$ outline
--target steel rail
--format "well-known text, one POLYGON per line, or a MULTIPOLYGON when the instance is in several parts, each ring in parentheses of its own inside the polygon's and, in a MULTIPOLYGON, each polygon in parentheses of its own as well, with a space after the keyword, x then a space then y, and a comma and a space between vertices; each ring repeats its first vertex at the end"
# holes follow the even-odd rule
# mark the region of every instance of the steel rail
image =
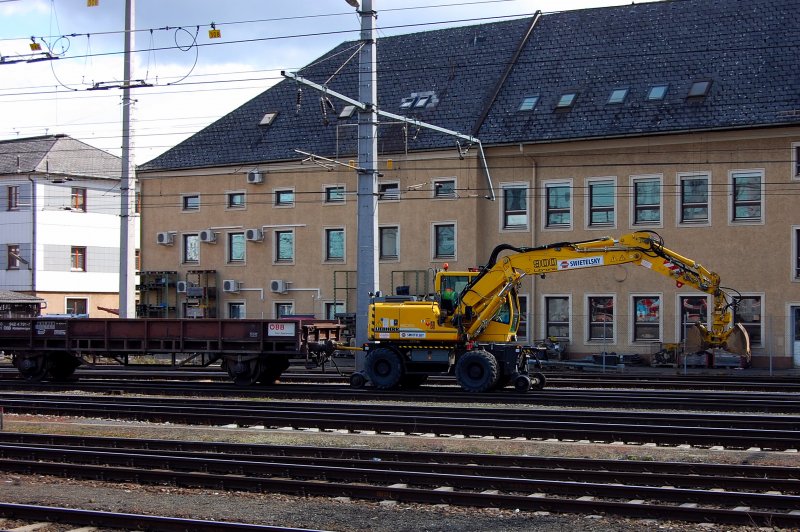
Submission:
MULTIPOLYGON (((518 412, 518 418, 495 419, 500 415, 492 409, 458 409, 434 411, 397 406, 394 412, 379 413, 358 405, 343 406, 341 410, 336 410, 340 405, 302 405, 300 410, 265 403, 254 411, 252 405, 241 405, 240 411, 230 406, 212 408, 196 402, 193 406, 168 406, 151 403, 134 405, 105 398, 100 402, 67 400, 63 396, 50 400, 35 399, 11 400, 3 398, 0 405, 12 412, 58 415, 115 417, 142 421, 221 425, 258 426, 278 428, 366 431, 389 433, 482 436, 505 438, 550 439, 605 442, 650 443, 673 445, 686 444, 705 446, 722 445, 731 448, 760 448, 778 450, 797 448, 800 437, 798 419, 787 417, 782 428, 760 429, 749 426, 734 428, 704 425, 700 416, 685 416, 682 421, 674 413, 672 422, 664 422, 665 417, 649 421, 641 414, 624 422, 605 421, 598 412, 592 412, 591 420, 580 420, 574 411, 549 413, 549 418, 542 419, 539 412, 518 412), (352 410, 360 406, 361 412, 352 410)), ((728 416, 713 416, 717 424, 728 416)), ((751 416, 753 426, 758 417, 751 416)), ((729 416, 732 424, 737 416, 729 416)))
POLYGON ((0 503, 0 516, 6 518, 40 522, 45 521, 61 524, 99 526, 128 530, 148 529, 169 532, 184 532, 188 530, 200 532, 211 532, 228 530, 235 531, 290 532, 311 532, 311 529, 305 529, 265 525, 169 517, 140 514, 121 513, 36 505, 7 503, 0 503))
MULTIPOLYGON (((321 468, 314 466, 279 467, 275 472, 279 477, 247 476, 235 473, 193 472, 164 470, 170 465, 167 461, 155 463, 152 457, 145 457, 148 469, 126 466, 42 462, 37 460, 0 459, 0 469, 17 473, 53 475, 95 480, 179 485, 185 487, 284 493, 306 496, 346 496, 374 500, 390 499, 405 502, 454 504, 464 506, 512 508, 529 511, 544 510, 570 513, 599 511, 634 517, 666 518, 736 524, 752 524, 791 527, 800 525, 800 516, 792 511, 800 502, 800 497, 762 494, 637 486, 575 482, 562 482, 418 473, 377 471, 367 469, 321 468), (404 480, 426 487, 413 487, 399 482, 404 480), (686 505, 687 501, 699 501, 706 506, 686 505), (640 497, 658 501, 658 505, 645 503, 640 497), (503 493, 485 489, 492 486, 499 487, 503 493), (284 477, 294 474, 303 480, 284 477), (665 505, 665 500, 676 504, 665 505)), ((136 461, 136 455, 128 455, 127 460, 136 461)), ((251 462, 243 465, 248 469, 256 466, 251 462)))

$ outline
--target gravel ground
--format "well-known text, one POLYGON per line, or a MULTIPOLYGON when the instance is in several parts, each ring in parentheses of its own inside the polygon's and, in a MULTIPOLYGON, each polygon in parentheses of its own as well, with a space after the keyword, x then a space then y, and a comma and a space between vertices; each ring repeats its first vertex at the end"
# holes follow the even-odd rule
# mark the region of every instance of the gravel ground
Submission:
MULTIPOLYGON (((629 519, 600 516, 555 514, 370 502, 324 498, 305 498, 273 494, 260 494, 86 481, 50 477, 0 474, 0 501, 226 521, 231 521, 335 531, 487 531, 591 531, 596 532, 658 530, 713 530, 742 531, 756 528, 629 519)), ((210 441, 363 447, 562 456, 626 459, 692 461, 800 466, 799 454, 750 451, 715 451, 702 449, 557 442, 535 442, 516 440, 438 438, 341 434, 310 432, 197 427, 5 415, 5 431, 210 441)), ((53 526, 39 532, 67 530, 53 526)), ((0 523, 3 529, 13 528, 14 523, 0 523)))

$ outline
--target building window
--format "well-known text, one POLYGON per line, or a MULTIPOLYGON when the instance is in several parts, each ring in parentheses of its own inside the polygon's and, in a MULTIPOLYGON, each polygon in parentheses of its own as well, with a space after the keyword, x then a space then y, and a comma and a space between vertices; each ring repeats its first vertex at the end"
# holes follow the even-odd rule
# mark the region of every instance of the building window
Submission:
POLYGON ((329 262, 344 262, 345 258, 345 241, 344 243, 345 232, 343 228, 335 228, 331 229, 325 229, 325 260, 329 262))
POLYGON ((294 190, 276 190, 274 193, 274 206, 286 207, 294 205, 294 190))
POLYGON ((385 227, 379 227, 379 258, 382 260, 397 260, 399 257, 399 227, 395 226, 389 226, 385 227))
POLYGON ((658 177, 642 177, 633 179, 633 225, 639 225, 661 224, 661 179, 658 177))
POLYGON ((274 307, 275 309, 275 317, 278 319, 286 317, 293 315, 293 303, 289 302, 277 302, 274 307))
POLYGON ((196 211, 200 209, 200 195, 186 195, 182 197, 182 211, 196 211))
POLYGON ((378 199, 382 201, 396 201, 400 199, 399 182, 388 182, 384 183, 378 183, 378 199))
POLYGON ((457 197, 456 190, 456 182, 453 178, 449 180, 438 180, 434 181, 434 198, 441 198, 452 199, 457 197))
POLYGON ((345 200, 345 187, 341 185, 334 186, 325 187, 325 203, 343 203, 345 200))
POLYGON ((735 222, 741 221, 746 222, 758 222, 762 221, 762 189, 763 181, 761 172, 731 172, 731 183, 733 191, 732 198, 732 220, 735 222))
POLYGON ((628 92, 628 88, 620 88, 612 90, 609 99, 607 103, 610 104, 619 104, 623 103, 626 97, 628 92))
POLYGON ((661 337, 660 331, 661 319, 661 298, 658 296, 636 296, 632 298, 635 311, 633 330, 633 341, 659 341, 661 337))
POLYGON ((86 212, 86 202, 87 192, 86 188, 74 187, 71 190, 71 205, 70 205, 73 210, 81 211, 86 212))
POLYGON ((800 179, 800 143, 792 143, 792 175, 793 179, 800 179))
POLYGON ((794 280, 800 280, 800 227, 793 227, 793 231, 794 265, 794 280))
POLYGON ((434 251, 433 255, 434 259, 454 259, 456 255, 455 224, 449 223, 447 224, 437 224, 433 225, 434 251))
POLYGON ((680 223, 704 223, 709 221, 709 179, 707 175, 694 175, 680 177, 680 223))
POLYGON ((16 270, 20 269, 21 262, 20 249, 19 245, 13 244, 7 245, 7 270, 16 270))
POLYGON ((560 96, 558 101, 556 105, 556 109, 559 110, 569 109, 573 107, 575 103, 577 96, 577 92, 563 92, 560 96))
POLYGON ((708 323, 708 298, 705 296, 679 296, 680 321, 681 327, 679 336, 682 343, 687 338, 688 332, 696 323, 708 323))
POLYGON ((710 90, 711 84, 711 80, 702 80, 693 82, 687 94, 687 98, 701 98, 706 96, 710 90))
POLYGON ((88 315, 88 300, 85 298, 66 298, 65 303, 65 314, 82 315, 88 315))
POLYGON ((545 227, 550 228, 568 228, 571 224, 571 185, 564 183, 545 184, 545 199, 546 203, 545 214, 546 218, 545 223, 545 227))
POLYGON ((518 298, 520 307, 519 311, 520 311, 519 323, 517 331, 517 341, 530 341, 528 321, 529 312, 528 307, 528 295, 518 295, 518 298))
POLYGON ((228 318, 233 319, 242 319, 246 318, 245 303, 243 302, 227 302, 228 318))
POLYGON ((614 324, 615 320, 614 309, 614 298, 610 296, 593 296, 588 298, 589 314, 589 341, 612 341, 614 337, 614 324))
POLYGON ((238 232, 236 233, 228 233, 228 263, 245 263, 246 242, 244 233, 238 232))
POLYGON ((227 208, 232 209, 240 209, 246 207, 246 200, 244 192, 232 192, 227 194, 227 208))
POLYGON ((600 226, 604 227, 613 226, 615 222, 615 185, 613 180, 592 180, 588 182, 587 192, 588 190, 589 222, 589 226, 593 227, 600 226))
POLYGON ((11 211, 19 209, 19 186, 15 185, 7 186, 7 210, 11 211))
POLYGON ((182 263, 195 264, 199 263, 199 234, 185 234, 183 237, 183 252, 182 263))
POLYGON ((666 96, 668 88, 668 84, 659 84, 651 86, 648 92, 647 100, 652 101, 657 101, 664 100, 666 96))
POLYGON ((549 338, 556 338, 560 340, 568 340, 570 333, 570 308, 569 297, 565 296, 545 296, 545 314, 546 318, 545 331, 545 336, 549 338))
POLYGON ((324 305, 325 319, 332 320, 336 319, 336 314, 341 314, 345 312, 345 308, 344 303, 340 302, 326 302, 324 305))
POLYGON ((294 261, 294 232, 290 230, 288 231, 275 231, 275 262, 282 263, 290 263, 294 261))
POLYGON ((762 346, 762 328, 763 324, 762 315, 762 296, 745 296, 740 299, 737 311, 737 317, 740 321, 748 333, 750 340, 752 346, 762 346))
POLYGON ((502 229, 523 230, 528 229, 527 186, 520 186, 506 186, 502 188, 503 195, 502 210, 502 229))
POLYGON ((539 95, 535 95, 533 96, 528 96, 524 97, 518 108, 518 111, 532 111, 536 106, 539 100, 539 95))
POLYGON ((86 271, 86 248, 73 246, 71 249, 71 271, 86 271))

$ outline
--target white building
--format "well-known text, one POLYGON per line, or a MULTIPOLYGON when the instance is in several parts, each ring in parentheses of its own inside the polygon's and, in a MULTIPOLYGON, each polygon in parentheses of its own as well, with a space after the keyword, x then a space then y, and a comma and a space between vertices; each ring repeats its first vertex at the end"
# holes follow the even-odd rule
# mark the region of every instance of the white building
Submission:
POLYGON ((37 137, 0 141, 0 245, 6 253, 0 268, 0 288, 35 295, 47 301, 43 314, 87 314, 93 317, 112 317, 119 305, 120 199, 120 158, 64 135, 37 137))

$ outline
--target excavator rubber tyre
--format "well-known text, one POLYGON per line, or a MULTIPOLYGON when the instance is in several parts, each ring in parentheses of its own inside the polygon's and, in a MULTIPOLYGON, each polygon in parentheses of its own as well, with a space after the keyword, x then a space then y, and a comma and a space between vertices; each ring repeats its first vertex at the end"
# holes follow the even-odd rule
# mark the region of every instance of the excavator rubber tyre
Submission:
POLYGON ((521 393, 526 393, 530 390, 531 386, 531 379, 526 375, 520 375, 515 378, 514 383, 514 387, 516 392, 521 393))
POLYGON ((387 348, 378 348, 371 351, 365 358, 365 371, 368 378, 377 389, 393 389, 399 386, 404 374, 402 362, 399 354, 392 350, 387 348))
POLYGON ((530 388, 537 391, 541 390, 545 387, 546 381, 544 374, 538 372, 534 372, 530 374, 530 388))
POLYGON ((350 379, 350 387, 359 389, 364 387, 366 383, 366 376, 361 372, 356 372, 351 374, 350 379))
POLYGON ((488 391, 494 388, 498 380, 498 366, 496 358, 485 350, 474 350, 466 353, 461 356, 458 361, 455 368, 455 374, 458 382, 465 391, 479 393, 488 391))

